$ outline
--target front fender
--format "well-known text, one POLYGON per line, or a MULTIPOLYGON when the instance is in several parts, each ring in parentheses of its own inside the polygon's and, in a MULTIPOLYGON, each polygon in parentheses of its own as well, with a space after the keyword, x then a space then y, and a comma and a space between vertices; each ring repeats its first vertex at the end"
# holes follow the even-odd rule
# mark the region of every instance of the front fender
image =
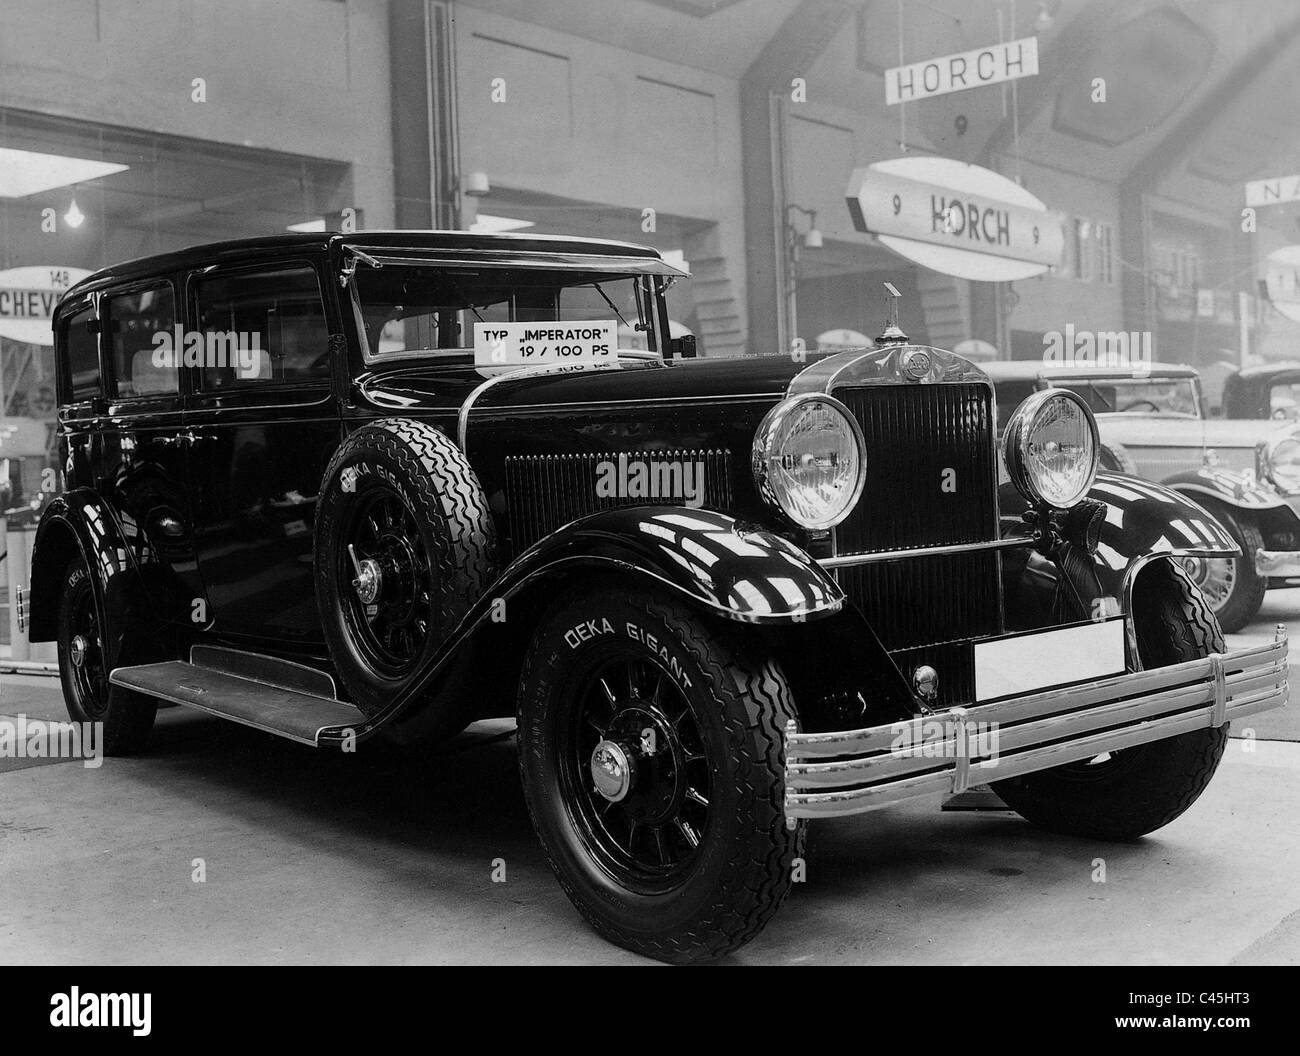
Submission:
POLYGON ((1200 498, 1210 498, 1241 510, 1254 511, 1282 509, 1290 510, 1289 504, 1271 485, 1259 481, 1252 475, 1207 467, 1174 475, 1162 481, 1165 486, 1198 502, 1200 498))
POLYGON ((725 618, 750 623, 783 623, 810 620, 838 613, 846 599, 837 582, 800 548, 770 531, 717 512, 667 506, 621 508, 601 512, 572 523, 531 547, 501 577, 508 590, 515 581, 534 576, 542 569, 574 564, 613 568, 659 583, 725 618))
MULTIPOLYGON (((1113 598, 1122 614, 1132 613, 1132 592, 1139 571, 1152 560, 1181 556, 1240 556, 1240 549, 1220 523, 1186 496, 1163 485, 1132 476, 1100 472, 1087 498, 1103 505, 1104 512, 1096 547, 1083 565, 1066 572, 1059 561, 1035 550, 1007 551, 1004 560, 1004 585, 1008 602, 1008 622, 1015 630, 1041 627, 1055 621, 1058 586, 1068 577, 1075 596, 1090 607, 1097 598, 1113 598)), ((1005 535, 1021 529, 1020 515, 1029 505, 1012 484, 1004 484, 999 493, 1005 535)), ((1083 620, 1096 614, 1091 608, 1074 615, 1083 620)))

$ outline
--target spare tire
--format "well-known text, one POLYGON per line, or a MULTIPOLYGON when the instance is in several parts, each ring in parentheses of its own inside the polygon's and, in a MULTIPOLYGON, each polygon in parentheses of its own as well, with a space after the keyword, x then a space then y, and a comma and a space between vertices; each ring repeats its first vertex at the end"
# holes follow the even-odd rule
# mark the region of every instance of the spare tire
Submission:
MULTIPOLYGON (((314 573, 324 634, 340 678, 353 701, 368 715, 377 712, 408 684, 424 660, 433 654, 491 583, 495 573, 495 531, 484 492, 467 459, 449 438, 427 423, 397 417, 363 425, 341 444, 326 469, 316 516, 314 573)), ((449 720, 444 734, 459 728, 449 720)))

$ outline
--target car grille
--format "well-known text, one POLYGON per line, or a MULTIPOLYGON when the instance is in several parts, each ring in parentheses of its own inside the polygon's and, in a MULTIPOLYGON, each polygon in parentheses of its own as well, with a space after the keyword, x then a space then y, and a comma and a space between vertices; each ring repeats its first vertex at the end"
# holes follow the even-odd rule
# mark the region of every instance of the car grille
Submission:
POLYGON ((512 545, 516 554, 571 521, 602 510, 637 505, 685 505, 682 495, 639 496, 603 495, 597 493, 598 468, 603 461, 618 465, 621 457, 635 461, 703 466, 703 507, 725 512, 732 508, 730 451, 720 450, 657 450, 653 451, 578 453, 557 455, 513 456, 505 458, 505 489, 512 545))
MULTIPOLYGON (((992 393, 982 384, 892 385, 834 391, 862 426, 867 454, 867 472, 862 498, 852 514, 835 530, 836 553, 845 555, 987 541, 998 537, 992 393), (943 490, 946 474, 954 490, 943 490)), ((971 639, 1000 632, 1000 562, 995 552, 971 552, 839 568, 839 580, 849 598, 863 611, 906 675, 918 664, 928 663, 940 672, 940 705, 971 702, 974 686, 971 639)))

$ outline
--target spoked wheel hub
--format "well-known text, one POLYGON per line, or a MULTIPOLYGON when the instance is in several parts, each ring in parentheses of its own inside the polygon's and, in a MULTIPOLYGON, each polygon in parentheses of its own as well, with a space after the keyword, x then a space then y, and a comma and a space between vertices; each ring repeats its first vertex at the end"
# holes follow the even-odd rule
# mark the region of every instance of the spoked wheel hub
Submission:
POLYGON ((345 537, 348 541, 339 574, 353 587, 345 612, 349 628, 357 645, 377 664, 397 671, 413 663, 421 655, 430 634, 433 575, 430 559, 413 512, 396 491, 382 485, 371 489, 352 511, 345 537))
POLYGON ((1217 611, 1222 608, 1232 594, 1237 578, 1236 559, 1227 558, 1188 557, 1182 560, 1183 567, 1196 585, 1204 595, 1213 610, 1217 611))
POLYGON ((571 753, 563 774, 580 834, 595 858, 621 884, 640 890, 668 887, 692 862, 708 825, 711 776, 701 733, 689 701, 664 670, 647 658, 624 656, 597 664, 587 677, 569 719, 571 753))
POLYGON ((104 668, 102 643, 97 610, 92 594, 86 590, 80 597, 72 614, 70 634, 67 640, 67 653, 73 681, 81 708, 89 718, 98 720, 107 710, 108 685, 107 674, 104 668))

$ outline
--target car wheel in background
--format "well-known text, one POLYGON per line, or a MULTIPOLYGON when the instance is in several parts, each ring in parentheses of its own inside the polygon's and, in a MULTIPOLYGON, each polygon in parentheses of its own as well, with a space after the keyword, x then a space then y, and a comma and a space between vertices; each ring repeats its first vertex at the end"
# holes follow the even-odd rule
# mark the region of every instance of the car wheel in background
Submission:
POLYGON ((1182 559, 1182 564, 1205 598, 1224 633, 1236 633, 1254 619, 1262 603, 1268 581, 1256 573, 1254 554, 1264 546, 1262 536, 1250 515, 1238 513, 1221 503, 1211 503, 1197 496, 1196 501, 1203 505, 1226 529, 1243 552, 1240 558, 1193 557, 1182 559))

